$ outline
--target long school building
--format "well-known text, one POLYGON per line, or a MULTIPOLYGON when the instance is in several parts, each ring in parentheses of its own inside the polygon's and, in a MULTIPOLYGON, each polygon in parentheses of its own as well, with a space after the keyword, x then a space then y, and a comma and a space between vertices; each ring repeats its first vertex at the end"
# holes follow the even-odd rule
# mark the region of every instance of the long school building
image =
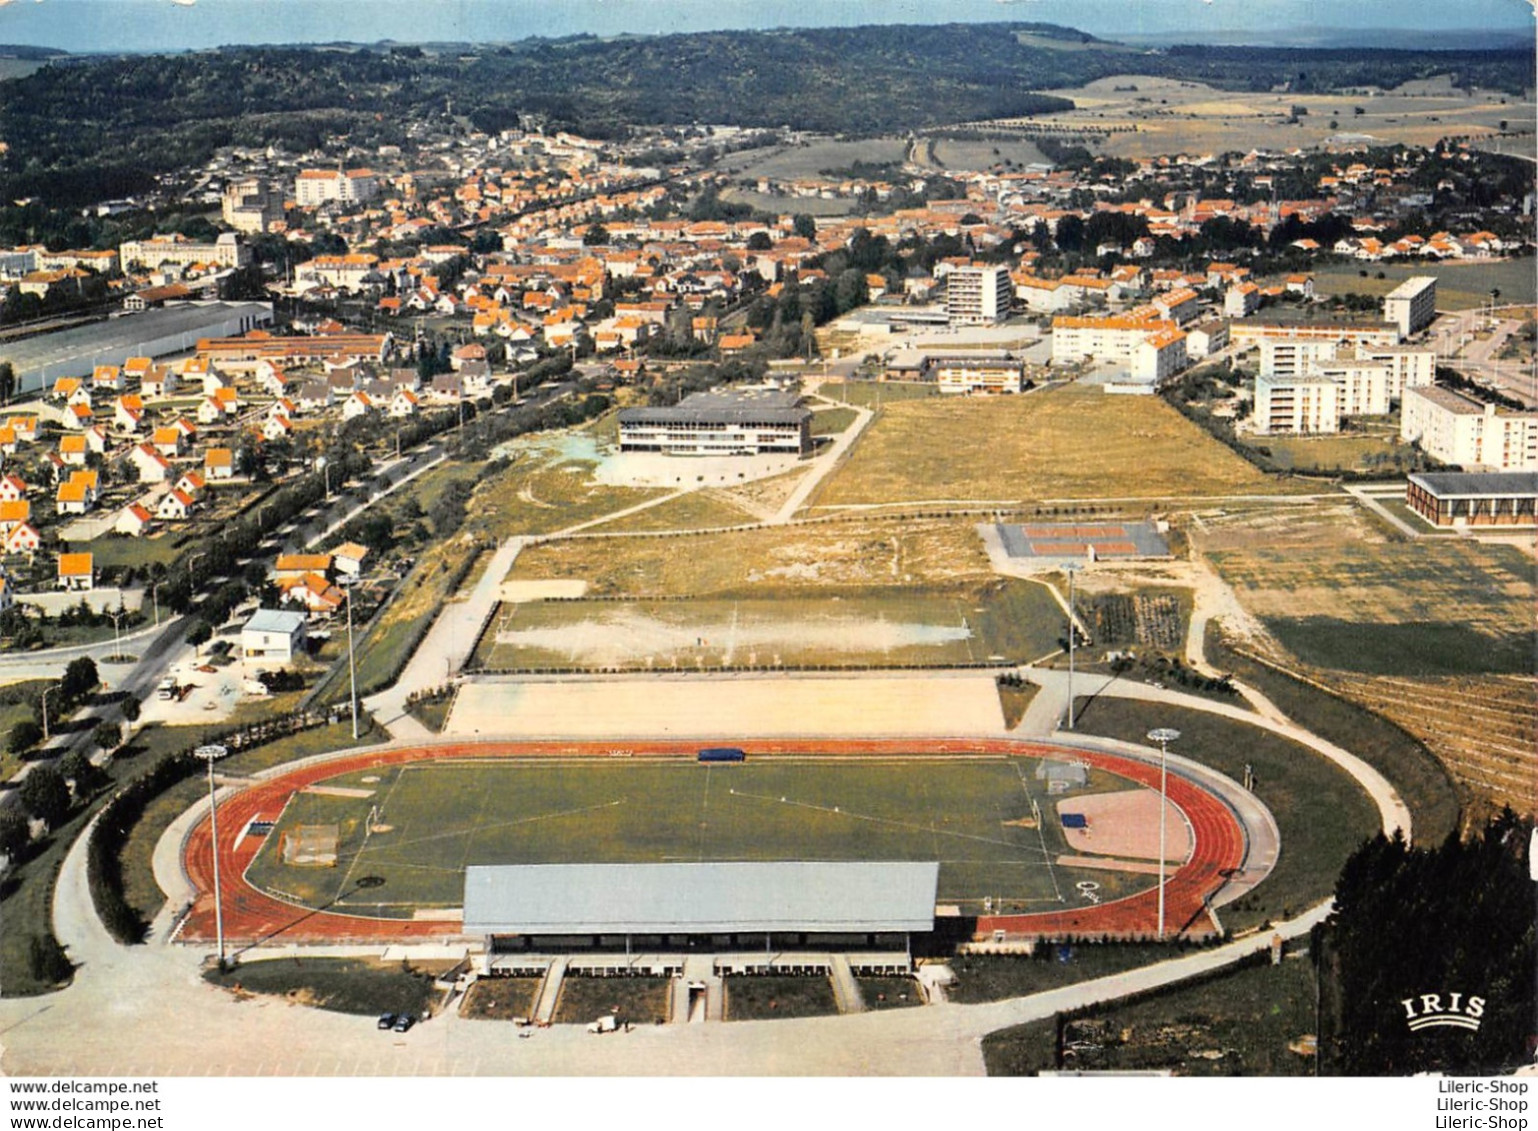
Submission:
POLYGON ((1534 525, 1538 495, 1538 471, 1482 474, 1460 473, 1417 473, 1409 476, 1406 499, 1408 505, 1435 526, 1486 525, 1534 525))
POLYGON ((801 405, 799 395, 790 392, 768 391, 760 392, 706 392, 693 394, 674 406, 623 409, 619 415, 620 452, 652 452, 673 455, 719 456, 724 455, 804 454, 812 451, 811 411, 801 405))

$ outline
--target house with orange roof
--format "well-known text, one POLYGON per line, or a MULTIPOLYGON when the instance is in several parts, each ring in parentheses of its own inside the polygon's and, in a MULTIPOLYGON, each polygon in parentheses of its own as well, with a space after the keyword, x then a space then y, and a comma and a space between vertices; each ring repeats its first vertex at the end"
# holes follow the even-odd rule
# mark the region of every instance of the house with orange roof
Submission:
POLYGON ((127 458, 128 463, 135 469, 139 483, 157 483, 166 481, 170 477, 171 469, 167 458, 163 453, 165 449, 159 443, 141 443, 132 449, 127 458))
POLYGON ((7 474, 0 477, 0 502, 18 501, 26 498, 28 493, 28 485, 16 474, 7 474))
POLYGON ((183 430, 173 425, 154 428, 148 445, 165 458, 176 458, 182 455, 188 438, 183 430))
POLYGON ((306 574, 299 578, 280 583, 279 587, 283 590, 283 600, 301 605, 313 616, 334 614, 341 606, 345 598, 344 591, 318 574, 306 574))
POLYGON ((61 515, 84 515, 94 506, 95 493, 86 482, 72 478, 57 487, 55 505, 56 512, 61 515))
POLYGON ((12 526, 0 540, 5 552, 10 554, 35 553, 41 546, 41 535, 28 521, 12 526))
POLYGON ((143 420, 145 408, 142 398, 137 394, 122 394, 114 403, 113 425, 122 431, 133 433, 138 430, 143 420))
POLYGON ((122 391, 123 385, 123 378, 121 368, 113 365, 98 365, 94 367, 91 383, 94 390, 112 393, 122 391))
POLYGON ((59 554, 57 562, 57 584, 60 589, 76 591, 90 591, 94 586, 94 574, 93 555, 88 552, 59 554))
POLYGON ((297 580, 309 574, 317 574, 329 581, 333 566, 333 560, 331 554, 312 554, 297 553, 280 555, 275 559, 274 578, 279 582, 297 580))
POLYGON ((211 480, 228 480, 234 476, 234 458, 232 449, 225 447, 210 447, 204 453, 204 474, 211 480))
POLYGON ((190 494, 178 488, 174 488, 161 499, 156 511, 156 516, 163 521, 184 521, 190 517, 195 507, 195 500, 190 494))
POLYGON ((13 526, 30 521, 31 504, 27 499, 0 502, 0 534, 6 532, 13 526))
POLYGON ((182 472, 175 482, 175 487, 191 496, 195 499, 200 498, 207 488, 207 480, 201 471, 190 469, 182 472))
POLYGON ((83 403, 90 404, 90 391, 85 380, 79 377, 59 377, 54 383, 52 394, 53 398, 69 404, 83 403))
POLYGON ((154 520, 152 512, 141 503, 136 502, 130 504, 120 512, 113 526, 114 531, 133 537, 141 536, 148 531, 154 520))
POLYGON ((61 436, 58 451, 60 460, 66 465, 85 468, 89 451, 85 434, 68 434, 61 436))
POLYGON ((66 406, 63 421, 65 428, 84 429, 90 427, 95 421, 93 411, 88 403, 74 403, 66 406))

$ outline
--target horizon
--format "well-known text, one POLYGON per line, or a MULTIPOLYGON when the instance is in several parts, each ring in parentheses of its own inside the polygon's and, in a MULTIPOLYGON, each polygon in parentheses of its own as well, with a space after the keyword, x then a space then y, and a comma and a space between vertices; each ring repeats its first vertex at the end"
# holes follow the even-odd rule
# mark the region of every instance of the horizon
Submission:
POLYGON ((1530 36, 1535 10, 1524 0, 1470 0, 1460 5, 1405 4, 1402 0, 1359 0, 1349 5, 1313 0, 943 0, 831 0, 814 11, 794 0, 572 0, 534 5, 514 0, 313 0, 0 0, 0 44, 46 48, 80 54, 173 52, 243 46, 350 44, 511 43, 533 38, 645 36, 706 32, 960 23, 1049 23, 1106 39, 1246 43, 1258 46, 1307 45, 1325 35, 1332 45, 1428 35, 1530 36))

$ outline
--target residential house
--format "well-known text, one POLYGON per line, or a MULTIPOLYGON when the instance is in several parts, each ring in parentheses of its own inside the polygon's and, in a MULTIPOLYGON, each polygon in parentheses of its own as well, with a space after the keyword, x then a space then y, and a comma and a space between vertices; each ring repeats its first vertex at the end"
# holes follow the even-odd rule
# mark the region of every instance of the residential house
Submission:
POLYGON ((131 433, 137 432, 143 421, 145 410, 143 400, 139 394, 125 394, 118 397, 114 404, 113 425, 122 431, 131 433))
POLYGON ((89 451, 86 436, 82 434, 69 434, 61 436, 58 451, 59 458, 66 465, 76 467, 86 467, 89 451))
POLYGON ((360 390, 352 393, 343 404, 342 417, 344 421, 349 421, 361 416, 365 416, 374 411, 375 407, 374 403, 367 393, 360 390))
POLYGON ((183 521, 189 518, 195 506, 195 501, 190 494, 178 488, 174 488, 161 499, 156 512, 157 517, 165 521, 183 521))
POLYGON ((153 432, 148 446, 165 458, 176 458, 182 455, 187 439, 185 431, 173 425, 156 428, 153 432))
POLYGON ((204 474, 211 480, 227 480, 233 477, 235 468, 233 451, 229 448, 219 447, 211 447, 205 451, 204 460, 204 474))
POLYGON ((370 552, 368 547, 349 542, 335 547, 330 553, 338 573, 356 577, 361 574, 364 562, 370 552))
POLYGON ((58 556, 57 569, 57 584, 60 589, 76 591, 90 591, 94 586, 94 576, 93 555, 87 551, 78 553, 63 553, 58 556))
POLYGON ((30 523, 24 522, 12 526, 5 534, 0 544, 8 554, 35 553, 41 546, 41 535, 30 523))
POLYGON ((0 502, 15 501, 25 499, 28 491, 28 486, 20 477, 14 474, 8 474, 0 477, 0 502))
POLYGON ((243 626, 241 636, 241 655, 244 660, 257 660, 277 664, 288 664, 302 651, 305 644, 307 619, 304 614, 282 610, 259 608, 243 626))
POLYGON ((128 505, 120 512, 113 528, 116 532, 137 538, 147 532, 153 522, 154 516, 150 510, 140 503, 136 502, 128 505))
POLYGON ((164 482, 170 477, 171 469, 168 460, 162 453, 163 449, 156 444, 140 444, 135 446, 129 454, 128 461, 134 468, 141 483, 157 483, 164 482))

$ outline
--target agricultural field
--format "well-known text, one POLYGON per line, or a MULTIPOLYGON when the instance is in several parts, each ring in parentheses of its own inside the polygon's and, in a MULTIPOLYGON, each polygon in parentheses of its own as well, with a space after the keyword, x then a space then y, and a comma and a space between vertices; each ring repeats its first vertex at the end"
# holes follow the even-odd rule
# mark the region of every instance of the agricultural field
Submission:
POLYGON ((1475 679, 1456 677, 1424 678, 1344 675, 1331 676, 1344 694, 1404 728, 1432 750, 1473 799, 1474 820, 1508 805, 1521 814, 1534 811, 1534 782, 1538 780, 1538 680, 1530 675, 1493 675, 1475 679))
POLYGON ((1467 310, 1490 304, 1490 290, 1499 289, 1501 305, 1516 304, 1530 305, 1538 300, 1538 280, 1532 258, 1446 263, 1339 265, 1322 267, 1314 272, 1316 295, 1327 296, 1350 294, 1384 295, 1411 276, 1433 276, 1438 279, 1437 306, 1439 310, 1467 310))
MULTIPOLYGON (((1417 83, 1389 91, 1369 90, 1354 94, 1225 91, 1196 82, 1130 74, 1102 78, 1080 87, 1043 92, 1074 100, 1075 110, 1036 118, 1031 122, 1096 131, 1113 130, 1096 150, 1107 156, 1137 158, 1174 153, 1209 154, 1263 148, 1281 150, 1316 146, 1337 135, 1367 134, 1378 144, 1404 143, 1428 146, 1449 135, 1494 139, 1505 122, 1508 129, 1531 136, 1535 104, 1495 91, 1460 92, 1447 83, 1417 83), (1294 119, 1292 107, 1305 111, 1294 119)), ((1518 144, 1507 137, 1506 146, 1518 144)))
POLYGON ((1050 160, 1028 139, 974 141, 945 138, 933 138, 927 155, 933 165, 948 170, 983 171, 1006 165, 1051 165, 1050 160))
POLYGON ((1235 590, 1244 608, 1261 619, 1284 648, 1308 666, 1362 674, 1426 677, 1531 672, 1535 643, 1532 614, 1534 594, 1532 561, 1516 548, 1457 540, 1393 540, 1350 502, 1283 507, 1207 522, 1193 536, 1201 551, 1235 590))
POLYGON ((752 597, 830 590, 980 584, 993 577, 984 547, 971 521, 923 518, 898 524, 873 520, 769 527, 721 533, 652 538, 574 538, 535 545, 522 551, 508 580, 586 580, 588 596, 648 598, 721 596, 752 597))
MULTIPOLYGON (((812 140, 800 145, 748 151, 731 155, 719 162, 716 167, 744 178, 808 179, 827 178, 821 170, 846 170, 857 162, 870 164, 901 163, 907 151, 907 141, 898 137, 881 137, 851 141, 827 139, 812 140)), ((795 212, 801 210, 797 198, 788 198, 779 205, 780 210, 795 212)))
POLYGON ((1073 386, 1014 397, 938 399, 890 404, 868 429, 846 463, 815 494, 813 512, 844 506, 930 501, 982 504, 1026 500, 1128 498, 1156 501, 1173 497, 1272 492, 1282 488, 1158 398, 1119 397, 1073 386))
POLYGON ((647 670, 777 666, 953 665, 992 661, 1027 662, 1054 651, 1064 628, 1064 617, 1046 589, 1030 582, 1011 580, 951 591, 896 589, 827 597, 788 595, 776 598, 705 598, 665 601, 544 601, 502 606, 476 657, 489 670, 560 668, 647 670))
MULTIPOLYGON (((1014 911, 1054 908, 1079 879, 1094 880, 1108 898, 1148 886, 1147 875, 1063 867, 1054 860, 1069 849, 1031 759, 936 760, 917 758, 857 761, 770 758, 728 767, 698 765, 691 761, 442 761, 351 772, 293 796, 247 873, 254 885, 306 905, 388 916, 409 916, 417 909, 460 906, 464 867, 470 864, 780 860, 939 860, 939 897, 975 909, 987 894, 1014 911), (280 845, 298 825, 335 828, 340 852, 335 868, 284 864, 280 845)), ((1124 780, 1095 769, 1086 786, 1067 797, 1129 788, 1124 780)))

